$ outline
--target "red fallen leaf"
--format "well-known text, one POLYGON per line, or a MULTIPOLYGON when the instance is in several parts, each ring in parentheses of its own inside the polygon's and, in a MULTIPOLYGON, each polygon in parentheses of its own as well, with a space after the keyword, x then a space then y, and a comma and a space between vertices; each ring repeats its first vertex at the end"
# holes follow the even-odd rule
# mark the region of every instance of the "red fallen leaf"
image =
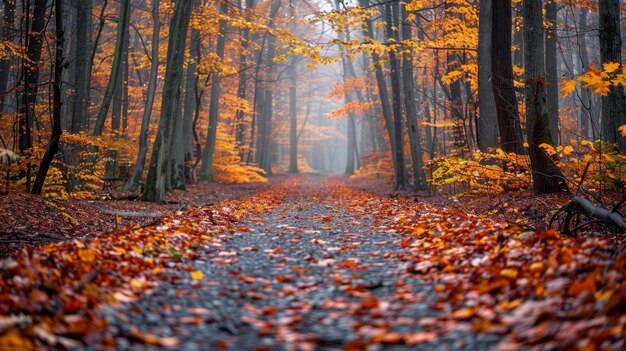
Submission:
POLYGON ((74 299, 70 301, 63 306, 63 311, 67 313, 71 313, 76 312, 82 308, 83 304, 82 302, 76 299, 74 299))
POLYGON ((414 345, 422 343, 426 343, 434 340, 437 339, 438 335, 436 333, 432 332, 421 332, 417 333, 407 334, 404 336, 404 340, 405 344, 410 345, 414 345))
POLYGON ((306 269, 295 266, 292 266, 291 268, 294 272, 299 273, 304 273, 312 271, 310 269, 306 269))
POLYGON ((251 232, 251 229, 247 227, 241 226, 237 226, 236 229, 237 231, 244 232, 251 232))
POLYGON ((320 222, 325 223, 331 222, 333 218, 331 215, 330 215, 323 217, 320 221, 320 222))
POLYGON ((338 267, 341 268, 351 268, 356 266, 356 262, 354 261, 343 261, 339 263, 338 267))
POLYGON ((395 344, 400 344, 403 340, 404 335, 401 333, 384 333, 386 334, 382 334, 376 335, 371 338, 372 342, 376 343, 395 344))
POLYGON ((364 309, 373 309, 378 307, 379 306, 379 302, 376 298, 372 296, 373 297, 369 297, 362 300, 360 306, 364 309))
POLYGON ((278 311, 279 310, 275 307, 266 307, 262 309, 262 314, 270 316, 273 316, 277 315, 278 311))
POLYGON ((442 292, 446 291, 446 287, 444 285, 438 284, 434 287, 434 291, 438 293, 442 293, 442 292))
POLYGON ((130 331, 131 335, 135 338, 149 345, 170 347, 177 346, 179 342, 176 337, 168 337, 162 338, 152 334, 140 331, 136 326, 131 326, 130 331))
POLYGON ((255 281, 255 278, 251 276, 240 275, 239 278, 239 280, 244 282, 251 283, 255 281))
POLYGON ((595 294, 596 290, 596 284, 595 279, 593 274, 589 274, 584 280, 575 282, 569 287, 568 292, 569 296, 577 296, 585 291, 595 294))
POLYGON ((281 275, 280 274, 276 276, 276 280, 278 280, 280 282, 286 283, 293 282, 293 278, 287 276, 281 275))
POLYGON ((225 341, 219 341, 215 343, 215 348, 219 350, 224 350, 228 348, 228 343, 225 341))
POLYGON ((410 246, 410 242, 406 238, 402 238, 404 239, 401 239, 400 243, 402 248, 409 248, 410 246))
POLYGON ((200 325, 204 323, 204 321, 201 317, 195 316, 188 316, 186 317, 182 317, 178 319, 178 323, 182 324, 193 325, 200 325))
POLYGON ((473 317, 476 313, 478 309, 472 308, 463 308, 465 309, 460 309, 455 311, 451 314, 452 318, 457 319, 469 319, 473 317))

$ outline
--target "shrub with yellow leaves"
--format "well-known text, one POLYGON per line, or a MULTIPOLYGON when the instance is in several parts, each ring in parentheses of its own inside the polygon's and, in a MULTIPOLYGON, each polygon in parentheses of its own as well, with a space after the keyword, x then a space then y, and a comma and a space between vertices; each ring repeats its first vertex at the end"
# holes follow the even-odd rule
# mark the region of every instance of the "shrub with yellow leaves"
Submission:
MULTIPOLYGON (((475 196, 500 193, 506 191, 529 188, 531 182, 530 165, 527 155, 509 154, 497 148, 493 153, 477 152, 472 160, 468 160, 460 158, 444 157, 435 158, 428 163, 432 170, 430 183, 435 186, 442 186, 454 184, 459 186, 454 197, 475 196)), ((593 142, 585 140, 579 141, 572 139, 568 145, 562 145, 557 147, 547 144, 540 145, 541 149, 555 159, 556 164, 570 182, 574 184, 581 184, 588 192, 599 195, 608 190, 615 190, 626 183, 626 155, 620 154, 615 145, 599 141, 593 142)))

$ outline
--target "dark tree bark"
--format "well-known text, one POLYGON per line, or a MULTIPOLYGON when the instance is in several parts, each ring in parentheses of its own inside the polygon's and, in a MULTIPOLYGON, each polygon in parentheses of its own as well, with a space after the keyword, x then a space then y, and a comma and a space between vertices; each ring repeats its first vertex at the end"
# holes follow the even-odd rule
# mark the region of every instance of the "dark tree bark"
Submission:
MULTIPOLYGON (((211 182, 213 181, 213 158, 216 145, 216 138, 219 119, 219 100, 221 92, 221 77, 220 72, 216 72, 213 77, 213 81, 211 89, 209 113, 209 122, 208 133, 201 168, 200 179, 211 182)), ((220 33, 217 38, 216 55, 222 63, 224 59, 226 29, 227 23, 225 19, 221 19, 219 22, 220 33)), ((227 4, 223 3, 219 5, 219 10, 222 15, 226 15, 228 10, 227 4)))
POLYGON ((492 3, 492 37, 491 76, 498 120, 501 147, 506 152, 523 153, 523 141, 522 132, 513 80, 511 49, 511 31, 512 27, 511 0, 494 0, 492 3))
MULTIPOLYGON (((0 25, 0 40, 13 41, 12 38, 13 33, 12 29, 14 24, 16 8, 16 1, 12 0, 3 0, 4 7, 3 11, 2 22, 0 25)), ((3 57, 0 61, 0 114, 4 109, 5 92, 8 90, 8 84, 11 71, 11 57, 3 57)))
MULTIPOLYGON (((245 100, 247 93, 248 75, 246 71, 247 57, 250 38, 250 29, 246 27, 242 31, 242 47, 239 58, 240 66, 240 74, 237 95, 239 99, 245 100)), ((235 122, 236 132, 236 141, 239 146, 243 145, 245 141, 245 134, 246 130, 245 115, 244 111, 240 110, 236 114, 235 122)), ((245 16, 247 20, 251 21, 251 14, 257 3, 253 0, 246 0, 245 16)), ((240 148, 240 156, 242 160, 244 159, 243 148, 240 148)))
POLYGON ((153 30, 152 41, 152 60, 146 102, 144 109, 139 139, 139 149, 133 173, 129 181, 128 188, 133 192, 137 189, 143 173, 147 156, 148 140, 148 130, 153 108, 157 85, 159 62, 159 37, 160 33, 159 0, 152 0, 152 7, 153 30))
MULTIPOLYGON (((25 34, 26 60, 22 60, 22 68, 24 84, 21 103, 19 104, 18 115, 18 146, 20 154, 25 155, 32 146, 32 125, 35 118, 35 109, 38 90, 41 56, 44 39, 46 4, 47 6, 47 0, 35 0, 31 19, 30 16, 30 3, 26 1, 25 5, 26 13, 25 27, 27 31, 25 34), (29 21, 32 22, 29 26, 29 21)), ((30 191, 31 181, 31 167, 28 163, 24 176, 26 177, 26 191, 30 191)))
POLYGON ((545 6, 545 14, 548 25, 545 32, 545 55, 546 71, 547 87, 546 85, 547 95, 548 113, 550 117, 550 130, 555 146, 560 145, 559 122, 559 83, 557 57, 557 21, 558 9, 556 0, 549 0, 545 6))
MULTIPOLYGON (((400 68, 397 49, 391 51, 389 55, 392 95, 392 101, 394 136, 396 147, 394 151, 395 164, 396 168, 395 173, 396 182, 395 186, 396 190, 401 189, 406 189, 407 185, 405 166, 402 123, 402 107, 401 103, 402 99, 400 68)), ((399 41, 398 34, 393 28, 397 28, 396 24, 398 23, 399 13, 398 4, 385 3, 386 33, 387 40, 394 39, 397 44, 399 41)))
POLYGON ((55 27, 56 41, 53 86, 53 123, 51 136, 45 153, 40 164, 35 181, 33 185, 32 193, 36 195, 40 195, 42 191, 48 171, 55 156, 59 149, 59 143, 62 132, 61 127, 61 92, 62 76, 64 61, 64 46, 63 9, 63 0, 55 0, 55 27))
POLYGON ((192 1, 177 0, 170 26, 167 61, 162 101, 162 106, 158 129, 152 152, 145 188, 141 196, 142 200, 163 203, 166 191, 170 185, 166 182, 169 165, 171 144, 175 126, 176 109, 180 106, 178 102, 181 97, 181 90, 187 33, 192 11, 192 1))
MULTIPOLYGON (((402 63, 402 74, 404 90, 404 100, 411 152, 411 161, 413 173, 413 185, 416 190, 423 190, 426 186, 426 175, 423 168, 421 134, 418 124, 418 115, 416 106, 415 95, 414 77, 412 52, 411 48, 405 48, 402 63)), ((408 13, 406 9, 406 4, 402 3, 402 38, 404 42, 408 42, 412 41, 412 27, 407 19, 408 13)))
MULTIPOLYGON (((592 105, 592 97, 590 88, 580 88, 580 105, 579 118, 580 132, 583 139, 590 139, 595 140, 595 133, 596 129, 593 123, 594 118, 593 118, 591 113, 592 105)), ((578 39, 580 66, 581 64, 581 72, 583 72, 589 68, 589 59, 586 27, 587 29, 587 20, 589 11, 585 9, 579 10, 578 25, 579 26, 577 35, 578 39)))
MULTIPOLYGON (((183 106, 183 126, 184 142, 185 178, 188 183, 192 183, 197 182, 194 164, 194 136, 195 132, 194 123, 196 108, 200 108, 196 104, 196 95, 198 88, 197 66, 200 59, 200 48, 201 44, 200 37, 200 33, 198 29, 192 27, 190 35, 190 54, 192 61, 187 68, 187 72, 185 76, 185 92, 183 106)), ((202 155, 199 153, 196 156, 198 160, 202 155)))
MULTIPOLYGON (((373 52, 371 54, 374 67, 375 75, 381 109, 387 132, 391 146, 392 152, 395 155, 395 139, 394 126, 390 101, 382 64, 380 57, 377 53, 373 52)), ((367 19, 365 24, 362 26, 365 41, 372 41, 374 30, 371 20, 367 19)), ((367 7, 371 4, 369 0, 360 0, 359 3, 361 7, 367 7)), ((396 158, 392 157, 394 164, 394 169, 398 168, 395 166, 396 158)))
MULTIPOLYGON (((621 63, 622 41, 620 23, 620 0, 599 0, 600 54, 602 64, 613 62, 614 63, 621 63)), ((608 95, 602 97, 602 139, 607 142, 613 143, 617 143, 619 148, 622 153, 626 153, 626 137, 621 136, 618 130, 620 126, 626 124, 626 105, 623 86, 611 85, 608 95)))
POLYGON ((478 54, 478 80, 479 116, 477 125, 478 133, 478 146, 481 151, 486 152, 491 148, 497 148, 498 142, 497 113, 492 82, 490 75, 491 70, 492 32, 492 0, 480 0, 478 54))
POLYGON ((103 133, 105 123, 118 81, 122 63, 122 59, 124 51, 123 49, 128 33, 128 26, 130 18, 130 0, 121 0, 119 14, 119 19, 117 27, 117 35, 113 61, 108 83, 106 88, 101 106, 98 114, 94 131, 94 135, 99 136, 103 133))
MULTIPOLYGON (((273 97, 273 90, 271 86, 265 86, 260 88, 256 97, 257 101, 255 111, 258 115, 258 123, 255 161, 264 171, 271 175, 271 158, 270 160, 271 150, 272 111, 273 97)), ((274 78, 274 70, 273 59, 275 55, 276 45, 274 36, 269 34, 267 38, 267 45, 266 56, 263 61, 267 68, 268 81, 274 78)), ((273 0, 271 4, 269 28, 274 28, 275 18, 278 11, 281 5, 281 0, 273 0)))
POLYGON ((74 83, 74 96, 72 112, 71 132, 76 133, 87 130, 88 126, 87 117, 87 112, 89 100, 90 75, 91 71, 90 50, 90 46, 92 26, 92 16, 93 0, 80 0, 77 5, 76 38, 75 43, 76 51, 76 69, 74 83))
POLYGON ((527 134, 534 192, 540 194, 560 192, 568 190, 564 177, 551 158, 539 145, 546 144, 554 144, 550 130, 550 118, 547 107, 545 85, 546 86, 544 52, 544 32, 541 0, 524 0, 523 11, 524 52, 525 56, 525 79, 526 85, 525 92, 526 108, 527 134))

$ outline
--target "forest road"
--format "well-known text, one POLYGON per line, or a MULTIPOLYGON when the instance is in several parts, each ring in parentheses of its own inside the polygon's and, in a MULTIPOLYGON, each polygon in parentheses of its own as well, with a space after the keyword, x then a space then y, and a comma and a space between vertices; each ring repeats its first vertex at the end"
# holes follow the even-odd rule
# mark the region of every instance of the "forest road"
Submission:
MULTIPOLYGON (((373 215, 349 208, 351 199, 321 177, 310 177, 286 193, 283 203, 257 218, 248 218, 238 224, 245 230, 218 236, 222 241, 214 245, 197 245, 201 259, 184 263, 203 273, 201 284, 190 278, 190 272, 174 265, 164 273, 180 276, 178 280, 164 281, 136 301, 116 307, 106 307, 102 311, 116 335, 132 335, 138 331, 162 337, 177 337, 178 345, 170 349, 183 350, 483 350, 497 345, 499 339, 493 335, 473 333, 466 329, 442 331, 436 316, 445 312, 432 309, 439 295, 433 291, 433 284, 420 281, 419 275, 407 273, 406 264, 411 253, 400 245, 401 235, 376 231, 373 215)), ((153 350, 166 348, 137 343, 129 336, 116 338, 119 348, 125 350, 153 350)))

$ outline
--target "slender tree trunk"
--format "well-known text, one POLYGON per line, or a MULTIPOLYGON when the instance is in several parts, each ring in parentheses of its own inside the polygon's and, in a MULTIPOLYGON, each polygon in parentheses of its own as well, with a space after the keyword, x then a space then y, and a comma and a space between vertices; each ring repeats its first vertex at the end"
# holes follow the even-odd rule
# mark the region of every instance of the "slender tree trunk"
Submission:
MULTIPOLYGON (((372 60, 374 64, 375 77, 378 89, 378 93, 383 116, 385 123, 393 155, 396 155, 396 145, 394 128, 394 124, 389 96, 383 69, 383 65, 381 63, 380 56, 376 53, 372 51, 372 60)), ((371 20, 367 19, 365 24, 363 26, 363 34, 368 33, 368 37, 363 38, 367 41, 372 41, 374 30, 371 20)), ((369 7, 371 1, 367 0, 360 0, 360 7, 369 7)), ((392 158, 394 165, 394 169, 397 169, 396 162, 396 158, 392 156, 392 158)))
POLYGON ((511 31, 512 25, 511 0, 494 0, 492 3, 492 36, 491 77, 493 84, 493 89, 498 119, 498 123, 500 138, 500 144, 505 152, 524 153, 522 132, 514 86, 513 81, 512 60, 511 55, 511 31))
MULTIPOLYGON (((184 154, 186 174, 185 176, 188 183, 192 183, 196 182, 196 177, 194 163, 194 119, 196 107, 196 92, 198 88, 198 79, 196 75, 198 62, 200 61, 200 33, 198 29, 192 27, 190 37, 190 54, 192 61, 188 66, 185 78, 185 89, 183 113, 184 154)), ((201 158, 200 153, 195 157, 201 158)))
POLYGON ((497 112, 495 102, 494 92, 492 82, 490 75, 492 64, 491 65, 492 37, 492 1, 499 1, 497 0, 480 0, 478 51, 478 87, 479 109, 479 116, 477 124, 478 134, 478 146, 481 151, 488 152, 490 148, 497 149, 498 143, 497 112))
POLYGON ((161 114, 155 142, 153 148, 145 187, 141 197, 144 200, 160 203, 165 201, 165 192, 169 185, 166 181, 169 172, 171 141, 174 133, 176 113, 175 109, 180 106, 178 102, 181 96, 181 90, 187 33, 192 11, 192 1, 177 0, 171 21, 169 34, 167 61, 163 93, 161 114))
MULTIPOLYGON (((592 105, 592 98, 590 88, 584 88, 580 87, 580 102, 581 104, 579 114, 580 133, 583 139, 587 139, 591 138, 595 140, 594 136, 595 132, 591 111, 592 105)), ((586 27, 587 29, 587 19, 589 11, 585 9, 579 10, 578 25, 578 31, 577 36, 578 38, 579 56, 581 67, 580 74, 589 68, 589 59, 586 27)))
POLYGON ((149 123, 152 113, 156 92, 158 75, 159 61, 159 37, 160 33, 159 0, 152 0, 152 17, 153 21, 152 50, 152 58, 150 76, 148 84, 148 89, 146 103, 142 117, 142 121, 139 139, 139 150, 133 173, 129 181, 128 188, 132 191, 136 190, 141 179, 144 169, 147 156, 149 123))
POLYGON ((108 83, 106 88, 101 106, 98 114, 94 131, 94 135, 98 136, 102 134, 113 96, 118 83, 119 73, 121 69, 124 50, 123 49, 128 33, 128 26, 130 18, 130 0, 121 0, 119 14, 119 19, 117 27, 117 35, 113 61, 108 83))
POLYGON ((51 136, 45 153, 39 167, 35 181, 33 185, 32 193, 36 195, 40 195, 42 191, 48 171, 55 156, 59 149, 59 143, 62 132, 61 127, 61 90, 64 55, 64 43, 65 45, 63 22, 63 0, 55 0, 55 25, 56 41, 54 69, 53 88, 53 123, 51 136))
MULTIPOLYGON (((256 145, 256 155, 255 159, 259 166, 268 174, 272 174, 270 157, 271 153, 271 144, 272 116, 273 88, 270 86, 264 86, 259 89, 260 96, 256 97, 259 109, 256 110, 258 119, 258 125, 256 145)), ((270 34, 267 40, 267 48, 266 57, 263 61, 267 67, 267 80, 274 79, 274 69, 273 60, 276 48, 275 43, 275 37, 270 34)), ((269 28, 274 28, 274 20, 281 5, 281 0, 273 0, 271 4, 269 28)))
MULTIPOLYGON (((612 63, 622 63, 621 54, 622 44, 620 22, 620 0, 599 0, 599 7, 600 49, 601 64, 612 63)), ((619 133, 618 128, 622 125, 626 124, 626 104, 623 87, 618 85, 611 85, 608 95, 602 97, 602 139, 607 142, 613 143, 617 143, 619 148, 622 153, 626 153, 626 138, 619 133)))
MULTIPOLYGON (((12 42, 12 31, 15 19, 16 5, 16 0, 3 0, 4 6, 2 20, 2 24, 0 24, 0 39, 8 42, 12 42)), ((8 84, 11 71, 11 59, 7 54, 6 57, 0 58, 0 114, 4 109, 5 93, 8 89, 8 84)))
POLYGON ((88 126, 87 119, 87 113, 89 97, 90 63, 89 61, 90 55, 89 45, 91 40, 93 0, 82 0, 78 1, 77 14, 76 39, 76 68, 74 84, 74 96, 72 112, 72 120, 71 129, 72 133, 77 133, 81 131, 86 131, 88 126))
MULTIPOLYGON (((411 152, 411 156, 413 173, 413 185, 416 190, 423 190, 426 186, 426 175, 423 168, 421 134, 418 124, 418 115, 416 106, 414 81, 413 60, 411 47, 404 49, 402 73, 404 89, 404 100, 411 152)), ((407 18, 408 14, 405 2, 402 5, 402 30, 403 42, 412 42, 412 27, 407 18)))
MULTIPOLYGON (((26 58, 22 63, 24 86, 21 103, 18 112, 19 119, 18 124, 19 132, 18 143, 20 154, 25 155, 32 146, 32 137, 31 133, 33 120, 35 119, 35 108, 37 98, 42 48, 44 39, 45 21, 45 17, 47 0, 35 0, 34 5, 31 22, 30 29, 29 28, 30 4, 26 3, 27 14, 25 13, 27 20, 25 21, 27 30, 26 37, 26 58)), ((31 165, 27 164, 25 175, 26 179, 26 190, 30 192, 31 178, 31 165)))
MULTIPOLYGON (((241 74, 240 72, 237 95, 240 100, 245 100, 247 94, 246 90, 248 82, 248 75, 245 70, 247 62, 248 49, 250 38, 250 29, 246 27, 242 31, 242 46, 239 58, 241 74)), ((240 147, 243 146, 245 142, 245 135, 246 127, 245 114, 243 110, 238 110, 235 119, 236 127, 236 140, 237 144, 240 148, 240 158, 244 160, 244 148, 240 147)), ((246 0, 245 18, 249 21, 251 21, 251 15, 257 3, 253 0, 246 0)))
MULTIPOLYGON (((219 71, 214 74, 210 97, 209 118, 209 123, 208 132, 201 169, 200 179, 211 182, 213 181, 213 158, 216 145, 216 139, 219 120, 219 100, 221 92, 221 76, 219 71)), ((222 18, 219 22, 220 33, 217 39, 216 54, 220 61, 224 62, 225 40, 227 22, 222 18)), ((227 15, 228 8, 226 3, 219 4, 219 10, 222 15, 227 15)))
POLYGON ((297 130, 298 126, 297 111, 297 79, 296 77, 297 71, 295 67, 296 63, 295 60, 290 63, 292 67, 291 72, 289 95, 290 133, 290 162, 289 173, 294 174, 298 174, 298 145, 297 130))
MULTIPOLYGON (((395 158, 396 172, 395 171, 396 181, 395 189, 405 189, 407 185, 405 165, 402 126, 401 83, 400 68, 397 48, 389 52, 389 59, 391 72, 392 104, 394 132, 394 137, 396 146, 393 157, 395 158)), ((385 3, 386 31, 387 40, 392 39, 399 43, 397 32, 393 28, 397 28, 396 24, 399 17, 398 4, 385 3)))
POLYGON ((557 57, 557 21, 558 9, 556 0, 548 0, 545 6, 545 11, 546 21, 548 25, 545 32, 545 53, 546 71, 547 87, 546 85, 547 95, 548 111, 550 118, 550 130, 555 146, 560 145, 559 122, 559 83, 557 57))
POLYGON ((527 134, 533 182, 534 193, 552 193, 568 190, 564 177, 551 158, 539 145, 546 144, 553 144, 552 136, 550 130, 550 118, 546 101, 547 97, 545 89, 544 32, 541 0, 524 0, 523 11, 524 50, 525 58, 525 79, 526 85, 525 92, 526 108, 527 134))

